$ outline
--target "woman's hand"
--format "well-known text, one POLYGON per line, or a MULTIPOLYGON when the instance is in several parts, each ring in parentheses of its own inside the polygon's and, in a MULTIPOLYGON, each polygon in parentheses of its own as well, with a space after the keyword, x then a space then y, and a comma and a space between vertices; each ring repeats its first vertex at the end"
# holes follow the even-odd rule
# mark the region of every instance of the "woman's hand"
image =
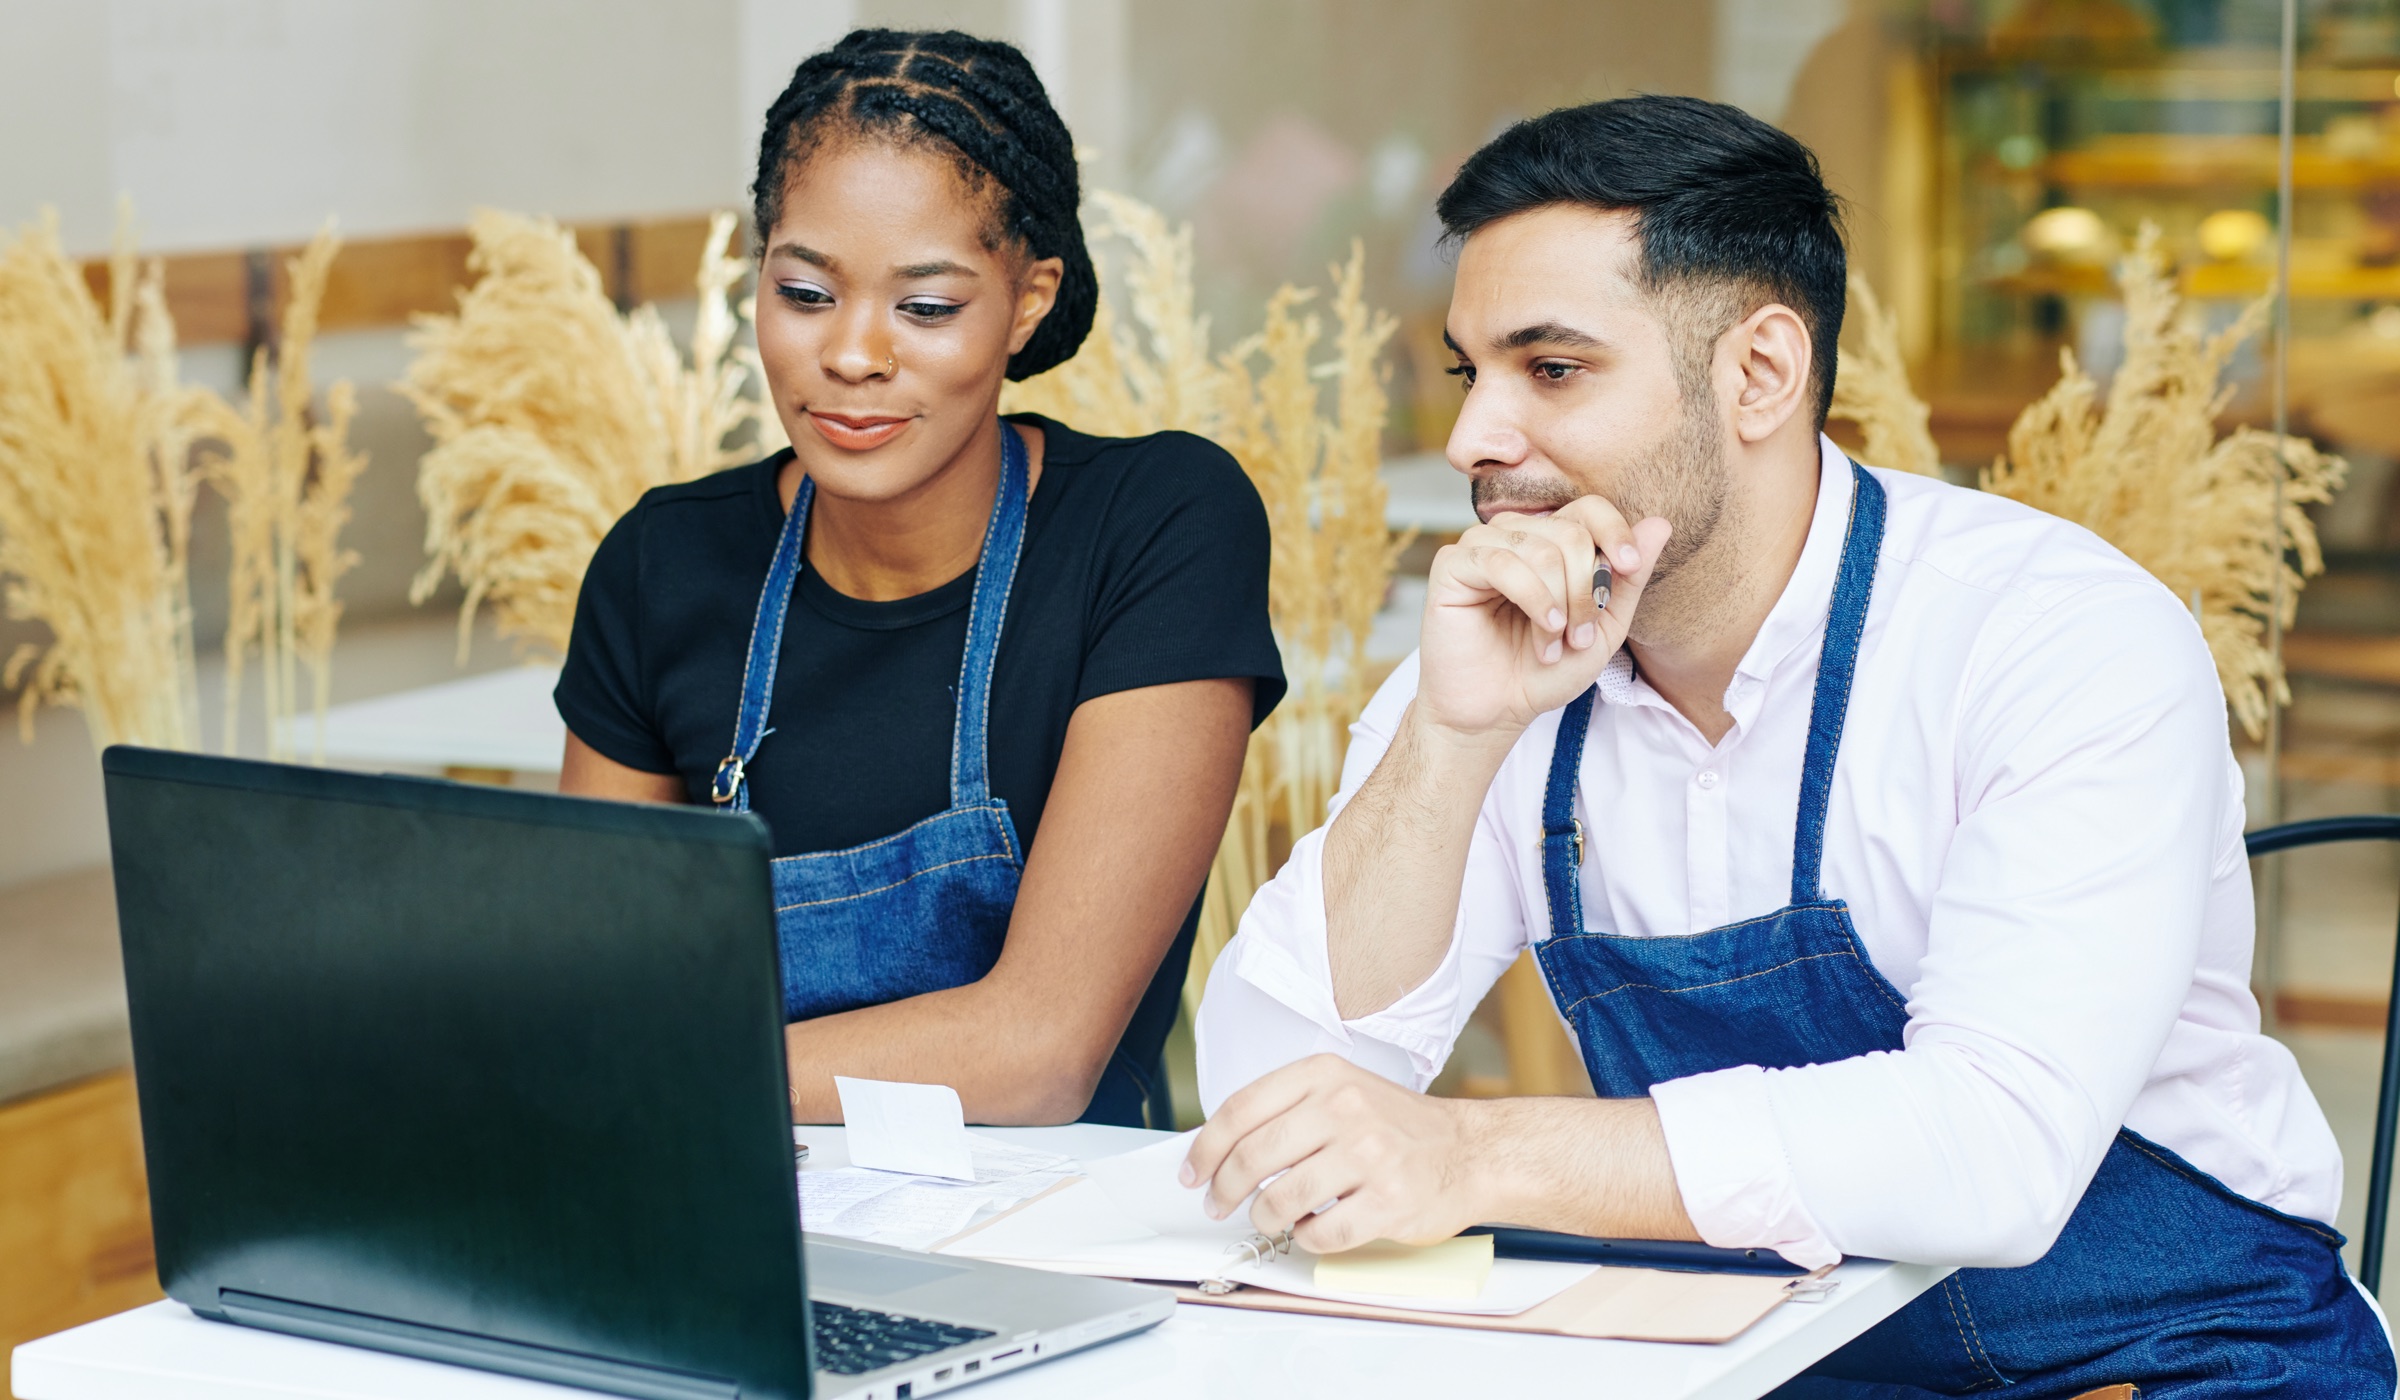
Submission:
POLYGON ((949 1084, 959 1091, 969 1122, 1043 1125, 1071 1121, 1083 1112, 1139 1001, 1197 897, 1224 832, 1247 748, 1254 682, 1242 677, 1150 686, 1093 698, 1076 708, 1027 864, 1002 953, 992 972, 974 984, 792 1024, 786 1031, 796 1122, 839 1121, 833 1075, 949 1084))

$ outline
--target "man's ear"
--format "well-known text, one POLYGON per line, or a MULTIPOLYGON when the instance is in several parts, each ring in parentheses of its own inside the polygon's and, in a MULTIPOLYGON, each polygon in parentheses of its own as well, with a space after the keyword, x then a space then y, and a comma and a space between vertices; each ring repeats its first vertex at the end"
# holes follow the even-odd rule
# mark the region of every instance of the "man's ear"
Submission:
POLYGON ((1813 409, 1812 378, 1814 351, 1806 326, 1795 311, 1780 303, 1768 303, 1738 322, 1720 341, 1720 372, 1738 375, 1732 407, 1733 428, 1739 440, 1746 444, 1764 441, 1805 410, 1813 409))

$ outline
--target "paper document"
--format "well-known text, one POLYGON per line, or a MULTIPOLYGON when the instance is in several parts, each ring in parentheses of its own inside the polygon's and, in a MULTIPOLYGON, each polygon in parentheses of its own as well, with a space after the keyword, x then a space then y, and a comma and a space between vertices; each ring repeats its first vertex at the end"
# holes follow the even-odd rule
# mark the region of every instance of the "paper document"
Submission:
POLYGON ((1260 1255, 1241 1246, 1250 1236, 1243 1221, 1235 1239, 1227 1239, 1221 1222, 1212 1222, 1211 1234, 1160 1234, 1131 1220, 1093 1180, 1079 1180, 970 1230, 937 1252, 1081 1274, 1188 1284, 1219 1280, 1326 1300, 1470 1315, 1507 1316, 1536 1306, 1593 1274, 1598 1266, 1521 1260, 1497 1260, 1485 1285, 1474 1298, 1443 1297, 1321 1284, 1315 1274, 1318 1257, 1302 1249, 1260 1255))
POLYGON ((855 1166, 964 1181, 976 1179, 960 1098, 950 1086, 835 1077, 835 1082, 845 1121, 850 1161, 855 1166))
POLYGON ((1189 1236, 1245 1240, 1254 1232, 1245 1212, 1237 1211, 1223 1221, 1213 1220, 1205 1212, 1206 1189, 1183 1186, 1179 1174, 1197 1129, 1140 1149, 1087 1163, 1085 1174, 1100 1188, 1128 1221, 1163 1236, 1189 1236))
POLYGON ((1316 1287, 1327 1291, 1418 1298, 1479 1299, 1494 1271, 1494 1238, 1488 1234, 1457 1237, 1428 1245, 1414 1246, 1385 1240, 1337 1254, 1317 1257, 1313 1278, 1316 1287))
POLYGON ((979 1215, 1003 1211, 1065 1180, 1074 1165, 1070 1158, 966 1133, 974 1180, 962 1181, 860 1167, 823 1167, 799 1172, 803 1228, 809 1231, 922 1250, 963 1230, 979 1215))
POLYGON ((968 1231, 939 1252, 1083 1274, 1192 1284, 1220 1280, 1328 1300, 1497 1317, 1526 1311, 1589 1276, 1597 1266, 1517 1260, 1485 1261, 1486 1278, 1473 1292, 1463 1292, 1455 1253, 1437 1267, 1333 1275, 1320 1281, 1317 1257, 1304 1250, 1262 1251, 1245 1211, 1215 1222, 1201 1209, 1201 1191, 1181 1186, 1177 1174, 1190 1143, 1188 1135, 1085 1165, 1086 1177, 968 1231), (1439 1277, 1448 1293, 1430 1291, 1427 1274, 1439 1277))
POLYGON ((805 1230, 918 1250, 960 1232, 985 1205, 1009 1206, 1022 1197, 973 1184, 957 1184, 858 1169, 842 1169, 802 1175, 802 1219, 805 1230), (822 1187, 810 1178, 826 1178, 822 1187))
POLYGON ((1058 1154, 1012 1144, 982 1135, 969 1133, 968 1137, 974 1182, 985 1183, 1006 1181, 1032 1173, 1062 1173, 1076 1168, 1073 1159, 1058 1154))

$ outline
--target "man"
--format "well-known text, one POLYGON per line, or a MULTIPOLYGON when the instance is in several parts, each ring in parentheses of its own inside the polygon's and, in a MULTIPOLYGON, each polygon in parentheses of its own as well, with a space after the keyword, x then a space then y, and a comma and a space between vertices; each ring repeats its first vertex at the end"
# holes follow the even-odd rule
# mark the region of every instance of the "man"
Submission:
POLYGON ((2151 1395, 2393 1396, 2394 1360, 2379 1319, 2337 1258, 2338 1149, 2290 1054, 2258 1032, 2240 787, 2211 656, 2179 600, 2093 535, 2000 498, 1853 465, 1823 436, 1846 279, 1835 203, 1803 146, 1729 107, 1652 96, 1559 111, 1508 130, 1467 162, 1438 205, 1459 260, 1447 332, 1467 394, 1448 449, 1485 521, 1435 558, 1418 657, 1395 673, 1356 727, 1334 813, 1254 902, 1212 977, 1198 1025, 1202 1098, 1215 1112, 1185 1167, 1219 1214, 1235 1209, 1315 1250, 1441 1237, 1478 1221, 1776 1249, 1811 1267, 1849 1254, 1961 1266, 1959 1272, 1792 1384, 1795 1395, 2072 1394, 2131 1383, 2151 1395), (1579 1044, 1599 1098, 1456 1101, 1423 1096, 1473 1006, 1528 945, 1579 1044))

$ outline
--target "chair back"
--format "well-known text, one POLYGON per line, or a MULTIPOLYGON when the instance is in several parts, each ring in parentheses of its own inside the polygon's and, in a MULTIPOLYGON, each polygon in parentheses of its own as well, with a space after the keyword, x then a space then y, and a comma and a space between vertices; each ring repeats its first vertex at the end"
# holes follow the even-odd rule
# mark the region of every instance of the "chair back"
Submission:
MULTIPOLYGON (((2365 1222, 2360 1245, 2358 1277, 2370 1294, 2379 1294, 2393 1165, 2396 1110, 2400 1110, 2400 941, 2396 941, 2393 979, 2387 1004, 2375 1127, 2365 1204, 2365 1222)), ((2248 833, 2244 839, 2251 859, 2302 847, 2349 841, 2400 841, 2400 815, 2358 815, 2293 822, 2248 833)))

